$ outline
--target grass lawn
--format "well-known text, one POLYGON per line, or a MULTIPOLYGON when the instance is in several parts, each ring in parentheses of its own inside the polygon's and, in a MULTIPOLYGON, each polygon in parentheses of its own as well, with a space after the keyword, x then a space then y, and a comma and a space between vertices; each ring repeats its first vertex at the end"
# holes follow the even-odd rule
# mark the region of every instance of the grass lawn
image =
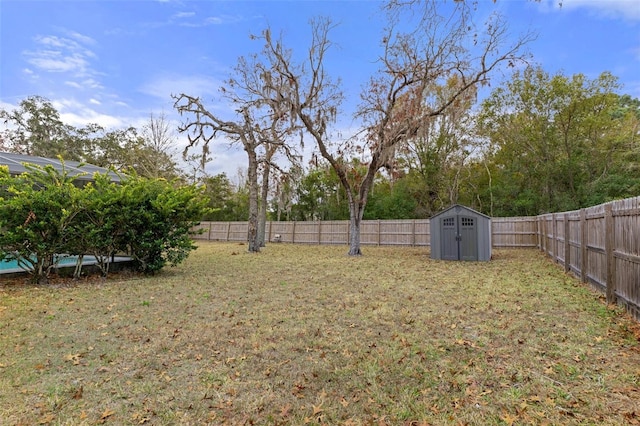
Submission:
POLYGON ((347 247, 271 244, 258 255, 246 254, 246 246, 226 243, 202 243, 185 264, 154 277, 118 277, 38 288, 24 284, 0 284, 0 425, 148 424, 152 425, 251 424, 405 425, 594 424, 640 424, 640 347, 636 324, 618 310, 609 308, 596 295, 535 250, 496 251, 493 262, 468 263, 431 261, 425 248, 364 247, 365 257, 346 257, 347 247))

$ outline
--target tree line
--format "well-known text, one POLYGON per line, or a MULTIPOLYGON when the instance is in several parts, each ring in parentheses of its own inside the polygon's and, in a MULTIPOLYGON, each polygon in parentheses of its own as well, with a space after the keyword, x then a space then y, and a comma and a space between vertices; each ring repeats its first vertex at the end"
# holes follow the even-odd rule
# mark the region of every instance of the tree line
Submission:
POLYGON ((167 143, 171 131, 163 116, 154 118, 140 131, 133 128, 108 132, 94 125, 78 130, 63 124, 50 104, 41 98, 28 98, 16 112, 0 111, 13 125, 1 135, 2 149, 36 155, 55 156, 136 171, 142 175, 178 177, 204 184, 210 209, 204 220, 249 220, 248 251, 257 252, 263 244, 266 217, 275 220, 350 220, 350 255, 360 255, 359 228, 362 219, 427 218, 454 203, 461 203, 492 216, 519 216, 570 210, 640 194, 639 160, 640 100, 622 94, 618 80, 609 71, 591 79, 583 75, 550 74, 534 64, 525 47, 535 36, 527 32, 508 42, 508 25, 497 13, 478 25, 472 4, 389 0, 383 7, 388 24, 382 36, 378 70, 363 88, 360 103, 352 117, 361 127, 354 135, 345 138, 338 134, 338 122, 345 119, 343 92, 338 75, 330 75, 325 63, 332 52, 331 32, 336 25, 326 18, 312 19, 308 49, 296 53, 268 28, 252 38, 261 45, 255 54, 240 57, 213 106, 192 92, 173 95, 174 107, 184 120, 177 128, 189 139, 183 155, 191 161, 192 171, 180 171, 167 143), (225 175, 207 176, 202 170, 222 143, 240 146, 248 156, 246 166, 235 184, 225 175), (491 90, 479 103, 479 91, 486 91, 496 70, 514 69, 509 80, 491 90), (313 147, 312 159, 301 157, 305 143, 313 147), (227 115, 218 114, 220 104, 229 107, 227 115))

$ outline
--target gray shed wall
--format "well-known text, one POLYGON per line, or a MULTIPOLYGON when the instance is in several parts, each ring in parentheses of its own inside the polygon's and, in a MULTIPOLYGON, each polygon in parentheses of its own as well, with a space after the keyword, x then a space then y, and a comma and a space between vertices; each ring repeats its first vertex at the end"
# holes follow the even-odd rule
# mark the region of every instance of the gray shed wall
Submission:
POLYGON ((459 205, 455 205, 432 217, 430 221, 431 251, 431 259, 490 261, 491 257, 491 218, 470 208, 459 205), (472 222, 465 218, 472 218, 474 224, 473 229, 469 226, 472 222), (453 256, 451 252, 457 249, 458 256, 453 256), (459 242, 455 237, 460 237, 459 242))

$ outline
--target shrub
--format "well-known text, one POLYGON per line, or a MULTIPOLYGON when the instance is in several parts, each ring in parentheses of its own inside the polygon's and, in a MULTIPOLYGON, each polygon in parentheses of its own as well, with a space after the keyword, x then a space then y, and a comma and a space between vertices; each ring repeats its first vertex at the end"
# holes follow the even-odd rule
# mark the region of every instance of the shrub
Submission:
MULTIPOLYGON (((15 260, 31 272, 33 282, 44 283, 56 264, 55 254, 66 253, 81 256, 88 253, 95 256, 103 275, 108 273, 111 256, 120 252, 132 256, 141 272, 154 273, 162 269, 166 264, 175 265, 183 261, 195 247, 190 237, 190 231, 206 213, 206 202, 201 189, 195 185, 178 187, 162 179, 151 180, 134 176, 127 177, 119 184, 110 181, 107 175, 94 175, 95 181, 81 188, 76 187, 66 171, 59 172, 50 166, 42 167, 28 166, 27 172, 17 177, 9 176, 7 169, 0 171, 0 257, 15 260)), ((76 277, 81 269, 77 268, 76 277)))

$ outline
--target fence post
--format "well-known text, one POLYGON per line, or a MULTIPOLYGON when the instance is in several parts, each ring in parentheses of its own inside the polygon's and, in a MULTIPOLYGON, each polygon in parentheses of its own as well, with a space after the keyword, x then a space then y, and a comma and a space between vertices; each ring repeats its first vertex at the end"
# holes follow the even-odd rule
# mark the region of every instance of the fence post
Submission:
POLYGON ((229 242, 229 241, 230 234, 231 222, 227 222, 227 228, 226 237, 226 241, 229 242))
POLYGON ((607 303, 616 303, 616 298, 615 292, 616 286, 615 261, 614 252, 615 238, 612 205, 613 204, 609 203, 605 205, 605 243, 606 265, 606 295, 607 303))
POLYGON ((318 220, 318 245, 322 244, 321 243, 321 234, 322 236, 321 229, 321 220, 318 220))
POLYGON ((296 222, 294 219, 293 223, 292 232, 292 243, 295 243, 295 234, 296 222))
POLYGON ((552 251, 552 256, 555 262, 558 263, 557 248, 558 243, 557 238, 557 224, 556 213, 552 213, 552 248, 551 253, 552 251))
POLYGON ((539 223, 540 229, 540 248, 546 255, 546 217, 542 216, 540 224, 539 223))
POLYGON ((565 212, 564 217, 564 267, 566 273, 571 269, 570 258, 570 233, 569 214, 565 212))
POLYGON ((211 236, 212 222, 209 222, 209 228, 207 236, 207 241, 211 241, 211 236))
POLYGON ((380 246, 381 242, 381 222, 378 218, 377 223, 377 245, 380 246))
POLYGON ((268 242, 271 242, 272 240, 272 233, 273 221, 269 221, 269 229, 268 238, 268 242))
POLYGON ((552 219, 549 213, 546 218, 544 223, 545 227, 545 254, 550 257, 552 256, 551 243, 551 239, 553 235, 552 230, 548 228, 552 228, 552 219))
POLYGON ((582 282, 586 283, 588 278, 587 274, 588 262, 588 235, 586 215, 586 211, 583 207, 580 212, 580 217, 581 251, 581 278, 582 282))
POLYGON ((414 218, 412 221, 412 247, 415 247, 416 245, 416 221, 414 218))

